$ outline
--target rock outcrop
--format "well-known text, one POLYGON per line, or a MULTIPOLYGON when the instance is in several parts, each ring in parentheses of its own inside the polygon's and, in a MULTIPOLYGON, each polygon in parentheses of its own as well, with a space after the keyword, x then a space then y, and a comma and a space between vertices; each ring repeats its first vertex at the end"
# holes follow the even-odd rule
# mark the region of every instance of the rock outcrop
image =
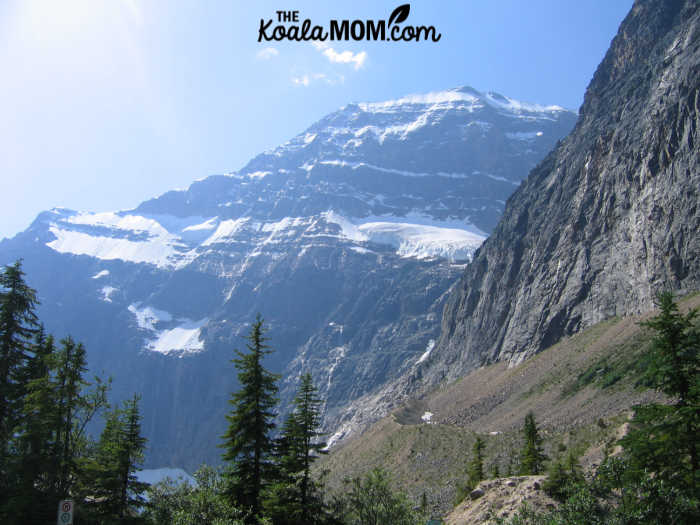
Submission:
POLYGON ((542 511, 553 510, 556 506, 556 502, 545 493, 541 486, 547 476, 519 476, 513 477, 492 479, 481 482, 445 519, 445 525, 488 525, 497 523, 497 519, 508 519, 516 515, 523 504, 536 511, 542 511))

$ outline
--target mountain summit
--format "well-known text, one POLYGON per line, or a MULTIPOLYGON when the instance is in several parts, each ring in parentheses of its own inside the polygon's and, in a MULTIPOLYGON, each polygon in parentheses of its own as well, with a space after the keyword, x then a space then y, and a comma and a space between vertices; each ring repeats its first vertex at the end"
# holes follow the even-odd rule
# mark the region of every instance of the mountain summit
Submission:
POLYGON ((522 103, 495 93, 482 93, 467 87, 413 96, 383 102, 350 104, 328 115, 286 143, 253 159, 241 170, 228 176, 212 177, 193 184, 187 191, 169 192, 138 207, 136 212, 229 218, 248 216, 256 219, 277 220, 286 217, 310 216, 333 210, 343 216, 364 219, 370 217, 406 217, 416 213, 433 222, 469 224, 488 234, 498 221, 506 199, 556 142, 570 130, 575 120, 575 114, 560 107, 522 103))

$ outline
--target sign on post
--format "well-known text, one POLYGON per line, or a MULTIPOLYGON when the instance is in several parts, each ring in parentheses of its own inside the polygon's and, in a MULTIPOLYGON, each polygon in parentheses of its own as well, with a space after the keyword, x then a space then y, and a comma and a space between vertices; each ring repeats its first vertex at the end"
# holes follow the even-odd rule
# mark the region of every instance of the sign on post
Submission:
POLYGON ((61 500, 59 504, 57 524, 60 525, 73 525, 73 519, 74 505, 73 500, 61 500))

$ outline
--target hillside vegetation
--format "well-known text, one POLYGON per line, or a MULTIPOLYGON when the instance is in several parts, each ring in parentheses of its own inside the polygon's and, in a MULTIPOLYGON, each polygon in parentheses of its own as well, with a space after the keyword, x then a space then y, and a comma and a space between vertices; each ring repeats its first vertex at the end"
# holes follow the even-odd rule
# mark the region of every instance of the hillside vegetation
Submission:
MULTIPOLYGON (((537 355, 509 369, 504 362, 488 365, 473 371, 457 381, 437 389, 423 399, 411 402, 378 422, 361 435, 346 442, 318 462, 318 470, 327 470, 327 486, 332 490, 343 490, 344 480, 363 474, 378 466, 390 473, 397 489, 407 492, 417 504, 425 497, 433 515, 442 515, 453 507, 459 484, 464 482, 472 445, 478 434, 485 440, 485 468, 488 474, 497 464, 500 475, 516 474, 514 463, 521 445, 520 431, 525 414, 531 410, 536 416, 544 439, 545 454, 554 458, 572 449, 580 458, 586 472, 599 464, 607 447, 624 432, 624 425, 635 404, 663 401, 663 396, 639 381, 652 335, 638 324, 652 314, 643 316, 616 318, 600 323, 558 343, 537 355), (428 423, 421 418, 427 413, 432 414, 428 423)), ((700 306, 700 294, 695 293, 679 300, 680 311, 685 311, 700 306)))

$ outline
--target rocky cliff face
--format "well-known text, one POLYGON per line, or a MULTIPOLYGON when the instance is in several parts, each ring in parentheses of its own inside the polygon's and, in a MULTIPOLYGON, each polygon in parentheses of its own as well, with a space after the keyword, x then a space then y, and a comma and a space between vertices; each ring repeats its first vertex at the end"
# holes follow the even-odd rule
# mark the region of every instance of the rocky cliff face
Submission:
POLYGON ((696 0, 638 0, 625 19, 590 84, 575 129, 533 172, 508 201, 500 223, 478 252, 449 299, 443 317, 441 338, 426 372, 429 383, 456 376, 487 361, 506 360, 514 364, 564 337, 610 316, 635 314, 652 308, 655 293, 665 288, 680 292, 700 288, 700 165, 698 147, 700 120, 700 9, 696 0))

